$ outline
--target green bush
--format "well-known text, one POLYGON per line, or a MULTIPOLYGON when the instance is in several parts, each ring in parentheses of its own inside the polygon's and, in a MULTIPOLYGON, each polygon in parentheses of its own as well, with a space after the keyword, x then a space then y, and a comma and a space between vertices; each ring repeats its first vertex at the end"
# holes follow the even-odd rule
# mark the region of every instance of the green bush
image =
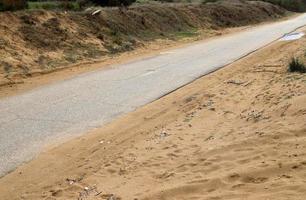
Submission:
POLYGON ((76 0, 76 1, 78 4, 81 10, 82 9, 84 9, 82 8, 93 6, 93 3, 88 0, 76 0))
POLYGON ((113 7, 118 6, 128 6, 135 2, 137 0, 92 0, 90 1, 97 5, 105 7, 108 6, 110 7, 115 6, 113 7))
POLYGON ((165 2, 169 3, 174 2, 174 0, 154 0, 157 1, 161 2, 165 2))
POLYGON ((290 11, 299 12, 304 12, 306 9, 306 0, 261 0, 263 1, 270 2, 270 3, 278 5, 290 11))
POLYGON ((27 4, 26 0, 0 0, 0 11, 16 10, 23 9, 27 7, 27 4))
POLYGON ((32 2, 28 2, 28 8, 31 9, 37 9, 54 10, 79 10, 80 8, 79 4, 77 2, 67 1, 45 1, 37 2, 39 1, 34 2, 30 1, 32 2))
POLYGON ((306 68, 304 64, 300 62, 297 58, 292 58, 291 63, 290 61, 288 71, 291 72, 295 72, 306 73, 306 68))
POLYGON ((202 0, 203 5, 204 4, 209 3, 213 3, 218 1, 220 0, 202 0))

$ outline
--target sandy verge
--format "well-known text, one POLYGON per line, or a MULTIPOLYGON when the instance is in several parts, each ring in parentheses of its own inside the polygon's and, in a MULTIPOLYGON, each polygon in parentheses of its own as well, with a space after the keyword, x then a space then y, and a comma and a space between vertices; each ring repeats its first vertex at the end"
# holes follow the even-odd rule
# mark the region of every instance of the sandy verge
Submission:
POLYGON ((305 171, 306 167, 306 74, 287 73, 287 62, 293 56, 304 56, 306 39, 290 42, 278 42, 227 67, 197 80, 190 84, 156 101, 120 118, 100 129, 42 153, 38 158, 20 167, 15 171, 0 179, 0 200, 25 199, 66 199, 113 199, 248 199, 255 200, 262 199, 279 200, 286 199, 303 200, 306 195, 305 171))

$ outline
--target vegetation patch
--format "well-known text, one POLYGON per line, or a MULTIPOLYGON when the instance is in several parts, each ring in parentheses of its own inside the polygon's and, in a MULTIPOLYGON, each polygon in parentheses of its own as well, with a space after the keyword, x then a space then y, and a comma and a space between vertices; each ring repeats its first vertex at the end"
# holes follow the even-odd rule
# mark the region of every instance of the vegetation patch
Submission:
POLYGON ((112 6, 110 7, 117 6, 128 6, 135 2, 137 0, 92 0, 88 1, 91 2, 97 5, 104 6, 102 7, 107 6, 112 6))
POLYGON ((191 30, 181 31, 174 33, 174 39, 178 39, 192 37, 198 36, 199 34, 197 29, 189 29, 191 30))
POLYGON ((66 44, 65 43, 65 38, 68 38, 66 30, 61 27, 58 18, 51 18, 46 21, 43 23, 39 23, 37 19, 30 15, 24 15, 23 18, 24 19, 26 23, 22 26, 19 29, 22 34, 24 39, 28 44, 29 46, 33 46, 33 47, 51 50, 54 50, 61 47, 66 44))
POLYGON ((292 59, 289 64, 288 70, 289 72, 293 72, 306 73, 306 68, 305 64, 301 62, 298 58, 292 58, 292 59))
POLYGON ((9 11, 23 9, 27 8, 27 1, 25 0, 0 0, 0 11, 4 11, 11 10, 9 11))
POLYGON ((306 11, 306 0, 262 0, 260 1, 265 1, 270 3, 278 5, 290 11, 298 12, 302 12, 306 11))
POLYGON ((28 9, 37 9, 54 10, 73 10, 77 11, 80 10, 80 6, 78 2, 72 1, 38 1, 32 2, 34 1, 29 1, 28 4, 28 9))

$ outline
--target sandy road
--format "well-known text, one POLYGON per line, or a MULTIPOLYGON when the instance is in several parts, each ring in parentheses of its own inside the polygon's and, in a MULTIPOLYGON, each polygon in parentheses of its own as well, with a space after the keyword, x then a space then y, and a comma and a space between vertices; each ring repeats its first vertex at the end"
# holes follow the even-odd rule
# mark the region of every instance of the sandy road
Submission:
POLYGON ((231 35, 209 41, 196 43, 187 47, 181 48, 168 52, 163 52, 159 55, 116 66, 109 69, 86 73, 71 79, 36 89, 27 93, 0 100, 0 175, 3 175, 25 161, 29 160, 39 152, 45 144, 60 140, 68 136, 75 136, 102 125, 120 115, 131 111, 156 99, 165 94, 197 78, 236 60, 253 51, 264 46, 301 26, 306 25, 306 14, 290 20, 261 26, 231 35))

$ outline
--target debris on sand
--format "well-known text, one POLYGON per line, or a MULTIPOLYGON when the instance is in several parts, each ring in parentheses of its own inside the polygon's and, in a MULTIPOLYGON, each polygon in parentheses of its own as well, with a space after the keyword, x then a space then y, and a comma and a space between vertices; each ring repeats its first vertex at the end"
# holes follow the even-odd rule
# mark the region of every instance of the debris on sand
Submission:
POLYGON ((99 10, 94 10, 96 11, 92 12, 92 16, 97 15, 100 13, 101 13, 101 9, 97 9, 99 10))
POLYGON ((287 34, 280 39, 280 41, 286 41, 297 40, 301 38, 306 34, 302 32, 296 32, 294 33, 287 34))

